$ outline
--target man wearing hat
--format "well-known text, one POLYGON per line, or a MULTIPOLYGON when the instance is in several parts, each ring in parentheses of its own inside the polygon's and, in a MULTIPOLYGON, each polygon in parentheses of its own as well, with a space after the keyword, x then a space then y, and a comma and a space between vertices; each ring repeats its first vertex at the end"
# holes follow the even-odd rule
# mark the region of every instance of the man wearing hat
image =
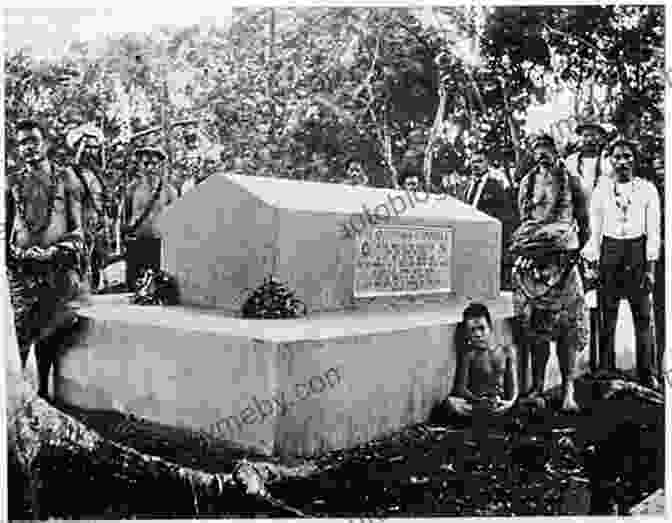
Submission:
POLYGON ((554 141, 549 135, 541 135, 532 144, 533 168, 521 179, 518 202, 521 224, 512 236, 511 251, 516 257, 513 273, 514 287, 514 312, 519 319, 523 338, 520 343, 532 355, 532 396, 543 395, 546 369, 550 353, 550 342, 555 341, 562 380, 563 410, 570 412, 579 410, 574 395, 574 379, 576 354, 585 348, 588 340, 588 326, 583 287, 577 264, 579 252, 590 236, 590 230, 587 201, 579 179, 569 173, 558 159, 554 141))
POLYGON ((565 158, 565 165, 571 174, 578 177, 582 182, 585 191, 590 196, 594 189, 602 172, 601 152, 608 133, 599 123, 591 121, 586 121, 578 126, 575 131, 580 140, 580 146, 578 150, 565 158))
POLYGON ((518 222, 514 195, 511 192, 505 177, 491 168, 487 149, 481 145, 471 150, 469 160, 470 178, 465 195, 466 203, 487 214, 499 220, 502 224, 502 249, 501 272, 501 284, 503 288, 510 288, 510 276, 511 262, 507 247, 512 233, 518 222))
MULTIPOLYGON (((579 149, 565 158, 564 163, 570 173, 581 180, 585 193, 589 200, 602 175, 607 173, 605 167, 604 159, 601 154, 608 134, 604 127, 595 121, 587 120, 576 127, 575 132, 580 139, 579 149)), ((596 363, 600 322, 600 311, 595 289, 587 289, 586 301, 589 308, 591 359, 591 366, 596 363)))
POLYGON ((83 221, 86 244, 90 260, 91 279, 90 284, 95 292, 100 282, 100 274, 108 247, 111 242, 111 222, 107 214, 107 189, 102 176, 102 161, 101 150, 103 135, 100 129, 90 124, 71 129, 66 138, 66 142, 71 151, 75 154, 72 166, 74 171, 82 183, 84 193, 83 212, 83 221))
POLYGON ((127 191, 126 204, 126 225, 123 230, 126 241, 127 265, 127 283, 132 290, 138 278, 146 268, 160 269, 160 260, 161 246, 159 232, 156 226, 156 220, 163 210, 177 199, 177 192, 171 184, 165 182, 162 176, 162 164, 167 157, 160 147, 143 147, 136 150, 139 177, 131 183, 127 191))
POLYGON ((654 184, 639 176, 638 153, 636 146, 624 138, 618 138, 606 147, 606 151, 615 176, 602 179, 594 191, 591 203, 591 220, 593 232, 590 242, 583 251, 584 257, 590 261, 598 261, 601 284, 599 294, 602 311, 602 327, 600 349, 600 368, 612 371, 615 367, 615 332, 620 301, 623 297, 629 301, 635 327, 637 371, 639 380, 643 385, 655 388, 659 385, 656 378, 656 349, 653 334, 653 313, 652 294, 655 284, 655 270, 661 247, 661 210, 659 194, 654 184))

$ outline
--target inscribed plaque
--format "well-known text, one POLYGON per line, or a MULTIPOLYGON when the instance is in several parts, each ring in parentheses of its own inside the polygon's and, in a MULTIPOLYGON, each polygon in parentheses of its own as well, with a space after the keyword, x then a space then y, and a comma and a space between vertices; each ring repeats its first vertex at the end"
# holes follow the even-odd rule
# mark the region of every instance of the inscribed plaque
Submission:
POLYGON ((452 291, 451 265, 453 230, 449 227, 387 226, 379 226, 366 229, 358 238, 358 251, 355 261, 354 284, 354 297, 397 296, 420 294, 447 293, 452 291))

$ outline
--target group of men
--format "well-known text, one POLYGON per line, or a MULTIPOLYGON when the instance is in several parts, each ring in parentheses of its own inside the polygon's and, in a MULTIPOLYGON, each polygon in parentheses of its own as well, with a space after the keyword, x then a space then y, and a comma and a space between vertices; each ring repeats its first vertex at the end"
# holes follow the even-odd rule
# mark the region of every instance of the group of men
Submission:
MULTIPOLYGON (((584 288, 586 280, 599 279, 599 313, 592 329, 600 331, 599 366, 607 371, 615 368, 615 331, 620 299, 629 300, 636 332, 637 370, 641 383, 658 388, 652 298, 656 265, 660 252, 661 207, 657 187, 640 176, 637 146, 622 138, 605 145, 606 132, 597 123, 580 126, 581 148, 563 161, 551 137, 542 135, 531 144, 531 166, 515 186, 491 168, 485 149, 472 150, 469 160, 471 178, 460 188, 452 172, 442 176, 440 187, 503 223, 502 281, 514 291, 514 306, 521 325, 521 357, 531 354, 533 379, 528 394, 541 395, 551 340, 556 343, 562 377, 563 409, 577 410, 573 385, 576 355, 586 347, 590 330, 584 288)), ((90 124, 71 130, 65 140, 72 159, 52 154, 47 132, 37 121, 24 120, 15 127, 17 168, 9 177, 7 200, 8 216, 6 234, 10 281, 14 282, 13 306, 24 315, 17 322, 24 360, 31 343, 37 343, 36 354, 48 354, 53 332, 36 331, 34 325, 65 325, 75 315, 64 314, 70 303, 98 286, 98 276, 109 252, 110 221, 114 216, 101 160, 102 133, 90 124)), ((162 176, 166 154, 158 147, 141 147, 135 151, 138 175, 124 187, 124 205, 119 209, 126 252, 128 281, 131 285, 145 266, 160 268, 160 243, 155 218, 178 197, 176 189, 162 176)), ((418 190, 423 180, 418 170, 405 169, 400 180, 408 191, 418 190)), ((351 162, 349 174, 356 184, 368 182, 360 163, 351 162)), ((40 392, 46 394, 49 359, 44 359, 46 372, 40 371, 40 392)), ((505 351, 498 355, 508 361, 515 355, 505 351)), ((462 389, 462 398, 471 401, 473 395, 462 389)), ((471 341, 479 345, 477 333, 471 333, 471 341)))
MULTIPOLYGON (((511 235, 507 248, 515 260, 513 271, 514 308, 519 324, 518 357, 513 347, 501 347, 494 343, 491 334, 492 323, 487 309, 475 303, 464 311, 464 321, 468 343, 454 392, 442 405, 450 412, 469 416, 475 409, 494 414, 508 411, 518 399, 517 359, 525 360, 529 354, 532 364, 532 383, 525 396, 535 398, 543 395, 551 342, 555 341, 562 380, 562 409, 571 413, 580 410, 573 393, 577 354, 587 347, 591 327, 599 330, 599 369, 609 372, 616 370, 615 333, 620 301, 625 298, 629 302, 635 328, 637 377, 641 385, 655 389, 660 388, 661 356, 655 340, 653 294, 657 262, 661 249, 661 205, 657 187, 641 176, 637 145, 621 136, 605 144, 606 132, 599 124, 589 123, 576 129, 582 139, 581 149, 566 159, 560 159, 553 139, 545 134, 533 141, 531 166, 521 179, 517 189, 518 225, 511 235), (597 320, 590 325, 584 287, 590 281, 598 281, 598 307, 591 312, 597 320)), ((482 160, 476 154, 477 166, 482 160)))
POLYGON ((102 132, 89 124, 71 130, 63 142, 71 155, 66 154, 50 140, 48 131, 36 120, 22 120, 16 126, 14 140, 16 161, 14 170, 8 173, 6 197, 7 216, 5 233, 8 270, 16 319, 17 333, 24 365, 31 346, 35 345, 39 375, 39 393, 46 396, 48 377, 54 351, 60 343, 59 334, 69 329, 76 320, 72 308, 98 287, 101 270, 110 254, 110 246, 113 241, 115 213, 121 213, 122 232, 127 249, 127 258, 136 264, 129 263, 127 280, 131 283, 139 274, 141 266, 154 263, 158 269, 160 252, 156 247, 156 217, 177 198, 175 188, 163 182, 162 167, 167 155, 159 148, 143 147, 135 150, 138 169, 137 176, 124 189, 124 204, 118 209, 106 180, 101 161, 102 132))

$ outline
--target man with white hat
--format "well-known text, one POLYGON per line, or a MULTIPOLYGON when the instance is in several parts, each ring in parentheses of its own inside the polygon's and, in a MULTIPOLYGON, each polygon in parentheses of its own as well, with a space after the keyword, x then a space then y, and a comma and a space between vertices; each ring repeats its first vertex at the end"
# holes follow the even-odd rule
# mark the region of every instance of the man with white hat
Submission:
POLYGON ((580 179, 586 192, 588 197, 591 195, 602 172, 601 152, 608 134, 602 125, 594 121, 586 121, 577 126, 575 132, 580 139, 580 146, 578 150, 565 158, 564 163, 569 172, 580 179))
MULTIPOLYGON (((575 128, 576 135, 580 138, 580 145, 578 150, 565 158, 564 162, 567 170, 581 181, 588 203, 592 194, 603 174, 608 174, 607 170, 608 166, 602 156, 602 151, 609 132, 603 126, 595 120, 586 120, 575 128)), ((590 330, 591 364, 594 368, 597 357, 597 351, 600 323, 600 313, 596 292, 591 286, 591 282, 585 279, 585 273, 584 278, 584 286, 586 286, 586 301, 589 311, 590 330)))
POLYGON ((103 139, 103 132, 92 124, 86 124, 71 130, 66 137, 66 142, 71 151, 75 153, 74 161, 71 166, 82 184, 84 193, 83 210, 83 222, 87 251, 89 255, 91 272, 90 276, 92 289, 96 290, 100 281, 100 274, 108 245, 111 241, 110 221, 107 215, 107 189, 102 174, 102 159, 101 150, 103 139))

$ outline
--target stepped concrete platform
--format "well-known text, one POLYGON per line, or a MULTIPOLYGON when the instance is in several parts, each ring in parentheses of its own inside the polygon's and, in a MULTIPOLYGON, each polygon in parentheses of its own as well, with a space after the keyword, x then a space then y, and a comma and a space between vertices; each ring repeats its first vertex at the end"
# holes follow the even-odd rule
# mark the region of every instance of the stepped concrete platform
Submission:
MULTIPOLYGON (((93 305, 79 311, 86 327, 76 343, 61 354, 54 376, 55 397, 80 408, 113 409, 171 425, 205 430, 222 438, 281 455, 310 455, 320 451, 349 447, 425 419, 433 405, 452 390, 457 358, 456 331, 466 300, 431 309, 378 312, 363 315, 352 312, 325 313, 297 320, 247 320, 230 317, 221 312, 185 307, 130 306, 126 295, 94 296, 93 305), (295 402, 284 414, 277 401, 283 404, 295 402)), ((496 336, 499 342, 511 342, 512 296, 503 292, 497 300, 486 301, 492 312, 496 336)), ((629 369, 634 366, 632 326, 627 306, 620 309, 617 358, 618 368, 629 369)), ((547 387, 559 385, 560 377, 553 351, 547 375, 547 387)), ((578 361, 579 372, 588 370, 587 349, 578 361)))
MULTIPOLYGON (((95 296, 93 305, 79 311, 86 325, 76 343, 61 354, 54 377, 54 394, 60 400, 80 407, 118 410, 167 424, 201 429, 224 438, 283 455, 310 455, 320 451, 353 446, 409 424, 425 420, 433 405, 451 392, 456 366, 456 331, 466 300, 420 310, 388 311, 362 315, 355 312, 324 313, 294 320, 247 320, 230 317, 221 312, 190 307, 132 306, 126 296, 95 296)), ((498 299, 487 301, 493 315, 496 337, 502 342, 511 342, 511 295, 503 293, 498 299)))

